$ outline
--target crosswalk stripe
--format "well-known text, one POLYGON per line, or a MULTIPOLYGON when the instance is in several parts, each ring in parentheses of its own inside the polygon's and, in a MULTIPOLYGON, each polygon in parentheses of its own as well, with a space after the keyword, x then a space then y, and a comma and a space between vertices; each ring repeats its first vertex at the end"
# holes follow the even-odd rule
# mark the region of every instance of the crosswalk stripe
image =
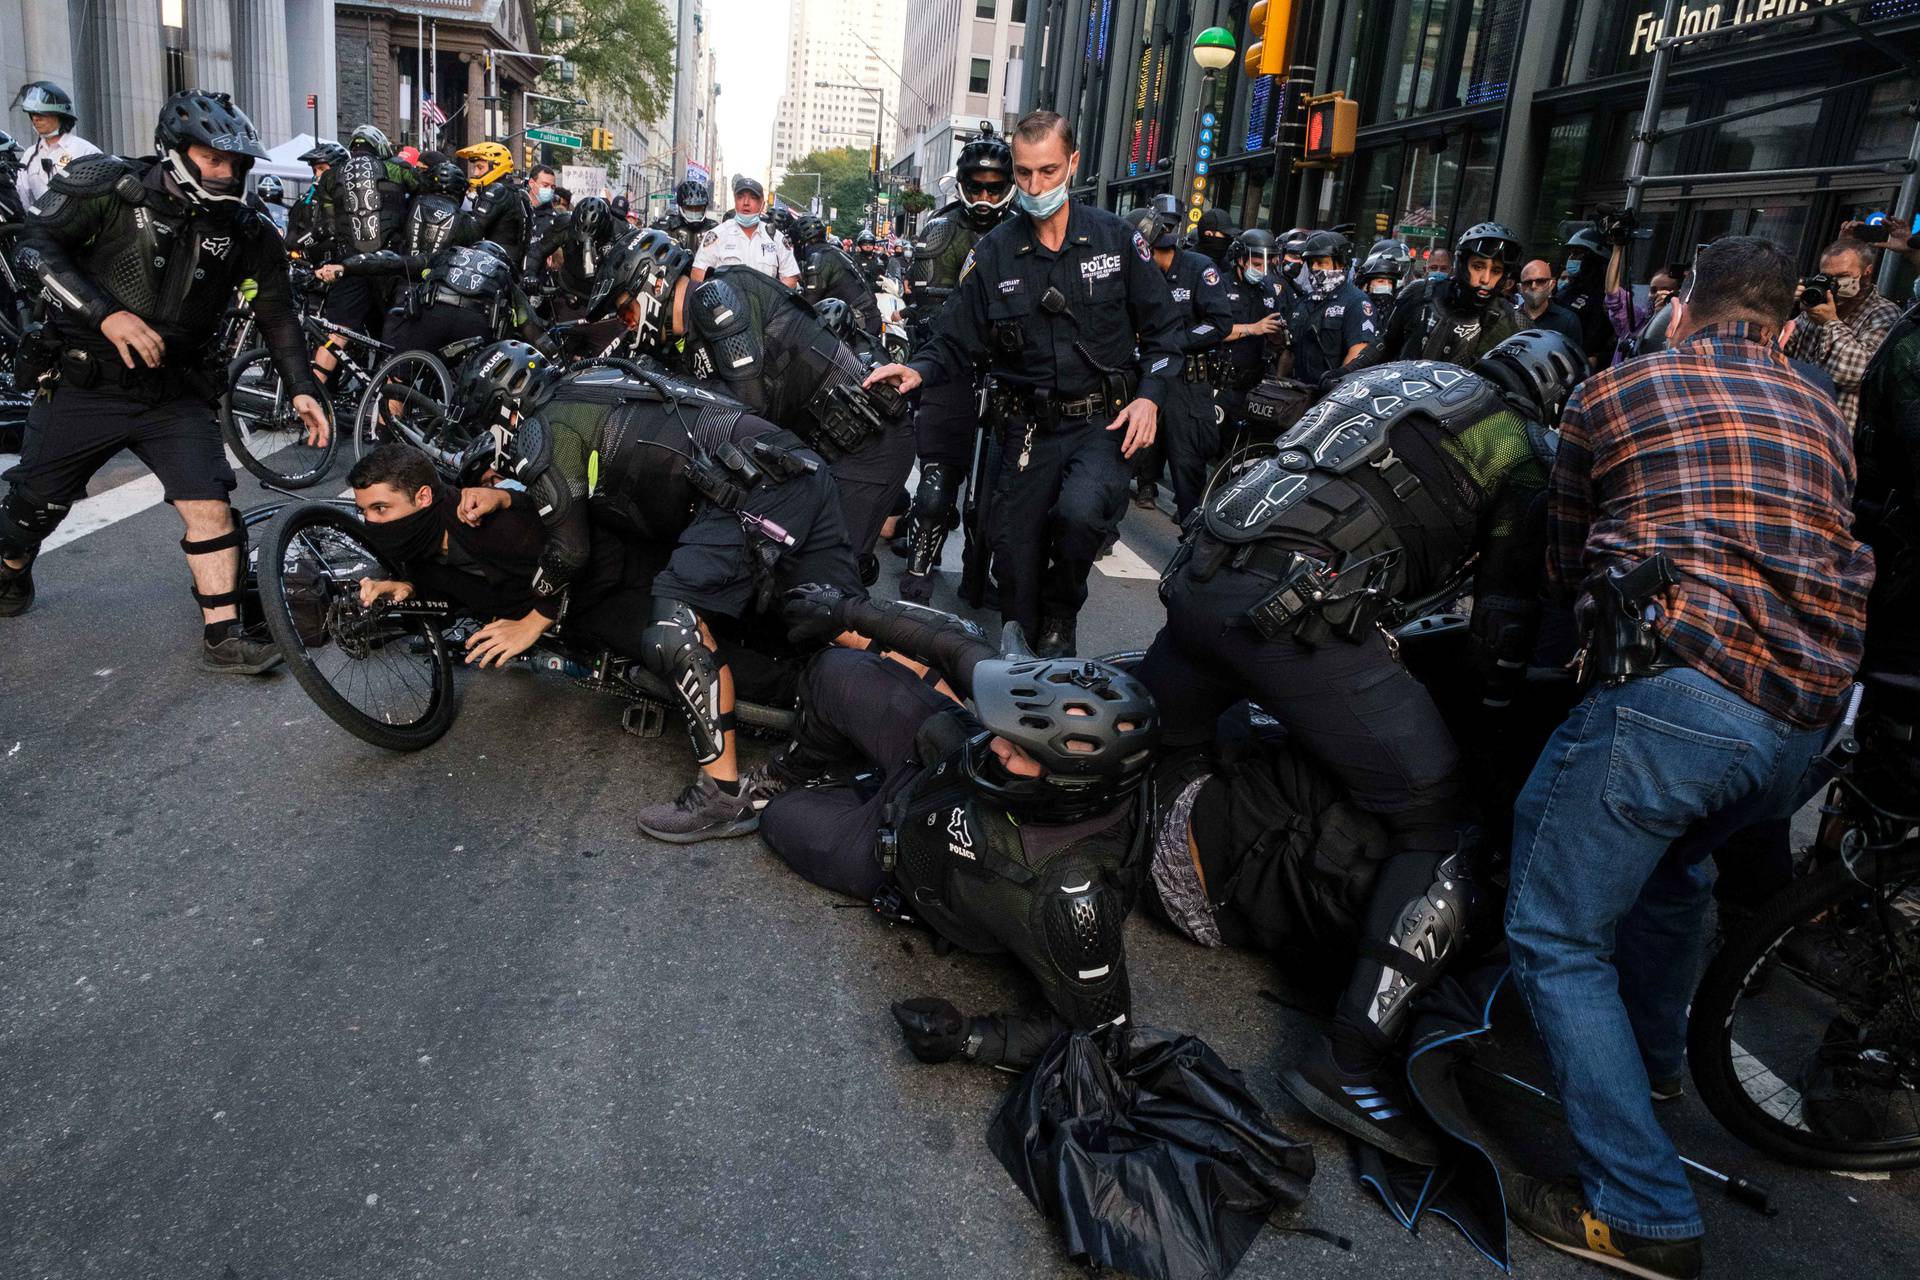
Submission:
POLYGON ((1097 561, 1095 567, 1103 575, 1111 578, 1157 580, 1161 574, 1157 571, 1123 541, 1116 543, 1111 554, 1097 561))

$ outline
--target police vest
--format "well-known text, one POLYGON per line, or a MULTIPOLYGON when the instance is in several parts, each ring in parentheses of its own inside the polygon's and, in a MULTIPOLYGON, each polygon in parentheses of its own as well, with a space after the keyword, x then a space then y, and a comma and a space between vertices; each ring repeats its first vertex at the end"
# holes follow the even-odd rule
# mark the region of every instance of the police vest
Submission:
POLYGON ((409 192, 390 172, 390 163, 369 155, 356 155, 328 173, 335 175, 335 188, 338 198, 336 232, 337 243, 353 253, 366 254, 393 247, 404 218, 409 192))

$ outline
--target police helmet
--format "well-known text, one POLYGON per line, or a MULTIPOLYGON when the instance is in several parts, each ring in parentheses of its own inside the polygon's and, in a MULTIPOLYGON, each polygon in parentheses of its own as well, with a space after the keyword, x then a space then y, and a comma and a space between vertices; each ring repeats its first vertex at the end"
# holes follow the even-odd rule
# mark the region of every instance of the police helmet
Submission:
POLYGON ((223 202, 238 203, 244 200, 245 180, 254 160, 268 155, 253 124, 227 94, 188 90, 172 95, 163 103, 155 133, 155 146, 172 177, 190 203, 207 208, 223 202), (231 177, 217 180, 204 178, 187 150, 195 143, 233 156, 235 169, 231 177))
POLYGON ((1112 808, 1134 792, 1148 774, 1159 729, 1156 705, 1144 684, 1114 665, 1078 658, 1047 659, 1020 655, 981 661, 972 674, 971 698, 977 718, 988 731, 969 744, 965 767, 974 786, 1014 813, 1054 823, 1077 821, 1112 808), (1009 772, 992 752, 990 738, 997 736, 1014 745, 1042 767, 1043 776, 1031 779, 1009 772))
POLYGON ((465 195, 469 185, 469 179, 465 170, 458 162, 450 159, 443 159, 432 166, 428 171, 426 179, 426 188, 431 192, 457 199, 465 195))
POLYGON ((263 202, 280 204, 284 198, 284 185, 279 177, 268 174, 258 179, 255 185, 255 192, 263 202))
POLYGON ((48 114, 58 117, 64 122, 63 132, 73 128, 77 120, 72 97, 64 88, 51 81, 41 80, 24 84, 15 97, 14 105, 29 115, 48 114))
POLYGON ((624 243, 597 274, 589 304, 588 320, 599 320, 618 311, 635 330, 640 346, 660 348, 670 341, 669 326, 662 323, 676 283, 692 267, 693 255, 662 231, 650 229, 624 243))
POLYGON ((1454 269, 1456 276, 1464 271, 1467 259, 1472 256, 1482 256, 1494 259, 1510 270, 1518 264, 1522 251, 1521 241, 1503 224, 1495 222, 1482 222, 1469 227, 1456 242, 1454 269))
POLYGON ((394 150, 391 143, 383 131, 370 124, 362 124, 354 129, 348 143, 349 151, 358 154, 367 154, 382 160, 394 158, 394 150))
POLYGON ((324 164, 331 167, 344 164, 350 157, 347 149, 337 142, 329 141, 321 141, 297 158, 301 162, 312 166, 324 164))
POLYGON ((1311 233, 1306 228, 1296 227, 1288 230, 1280 237, 1279 242, 1283 255, 1291 257, 1303 257, 1307 241, 1311 233))
POLYGON ((1603 257, 1610 256, 1610 249, 1601 233, 1595 228, 1587 227, 1576 231, 1566 239, 1565 248, 1568 252, 1582 251, 1603 257))
POLYGON ((708 183, 695 179, 687 179, 678 184, 674 193, 674 202, 685 216, 692 210, 697 210, 703 215, 711 204, 712 194, 708 183))
POLYGON ((495 343, 469 356, 461 369, 454 396, 461 422, 478 427, 508 426, 512 415, 529 411, 539 402, 540 394, 558 378, 560 372, 553 362, 531 345, 514 339, 495 343))
POLYGON ((1523 330, 1492 347, 1473 367, 1473 371, 1532 408, 1533 419, 1548 427, 1556 423, 1574 386, 1586 375, 1587 361, 1575 343, 1559 332, 1536 328, 1523 330))
POLYGON ((1149 207, 1141 207, 1130 210, 1123 215, 1123 220, 1136 231, 1150 249, 1167 249, 1176 247, 1177 239, 1174 228, 1157 210, 1149 207))
POLYGON ((1262 228, 1250 228, 1239 233, 1230 249, 1231 258, 1248 280, 1256 284, 1271 274, 1275 260, 1278 256, 1278 246, 1272 233, 1262 228))
POLYGON ((1315 230, 1306 237, 1300 251, 1301 257, 1309 262, 1322 257, 1330 258, 1336 266, 1345 266, 1350 257, 1351 245, 1345 236, 1331 230, 1315 230))
POLYGON ((856 238, 856 247, 863 250, 872 249, 878 246, 878 238, 870 227, 862 226, 856 238))
POLYGON ((976 230, 990 229, 1012 202, 1015 189, 1010 146, 1005 139, 988 129, 963 147, 956 163, 955 173, 960 199, 966 219, 976 230))
POLYGON ((811 215, 803 215, 796 219, 790 237, 794 248, 805 248, 824 241, 827 235, 825 224, 818 218, 811 215))
POLYGON ((23 155, 22 149, 14 138, 3 130, 0 130, 0 167, 9 168, 17 167, 23 155))

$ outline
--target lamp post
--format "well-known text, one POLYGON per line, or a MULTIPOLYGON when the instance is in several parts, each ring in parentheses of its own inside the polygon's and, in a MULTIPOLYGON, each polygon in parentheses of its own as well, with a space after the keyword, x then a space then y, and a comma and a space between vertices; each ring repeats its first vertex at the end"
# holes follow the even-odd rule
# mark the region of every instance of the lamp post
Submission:
POLYGON ((1212 109, 1215 74, 1236 61, 1237 46, 1232 33, 1224 27, 1212 27, 1198 32, 1191 47, 1192 58, 1204 73, 1195 119, 1195 139, 1192 165, 1187 184, 1187 230, 1193 232, 1206 206, 1212 160, 1218 151, 1219 123, 1212 109))

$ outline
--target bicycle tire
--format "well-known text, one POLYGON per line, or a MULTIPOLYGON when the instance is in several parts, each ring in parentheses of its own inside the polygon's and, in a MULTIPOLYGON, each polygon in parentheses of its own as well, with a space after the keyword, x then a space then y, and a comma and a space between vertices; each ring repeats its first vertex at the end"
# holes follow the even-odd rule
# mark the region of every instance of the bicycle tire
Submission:
MULTIPOLYGON (((375 422, 387 397, 377 390, 390 382, 394 368, 404 365, 418 365, 440 383, 438 397, 424 391, 414 379, 406 382, 408 403, 413 403, 422 398, 451 406, 454 387, 452 375, 445 363, 434 353, 422 349, 394 353, 374 367, 354 413, 355 454, 362 455, 371 444, 375 422)), ((448 464, 442 441, 410 424, 404 414, 392 424, 404 442, 424 450, 444 470, 448 464)))
MULTIPOLYGON (((1734 1019, 1750 980, 1799 924, 1858 895, 1862 884, 1845 865, 1834 865, 1800 879, 1767 903, 1737 941, 1718 952, 1704 973, 1693 997, 1688 1028, 1689 1069, 1703 1103, 1721 1124, 1747 1145, 1784 1161, 1808 1167, 1853 1172, 1892 1170, 1920 1165, 1920 1136, 1905 1140, 1909 1146, 1868 1148, 1843 1139, 1828 1139, 1784 1122, 1765 1109, 1743 1086, 1736 1054, 1734 1019)), ((1885 863, 1879 870, 1885 878, 1920 877, 1920 845, 1910 845, 1875 855, 1885 863)), ((1860 878, 1874 884, 1876 877, 1867 873, 1860 878)))
MULTIPOLYGON (((297 683, 331 720, 365 742, 394 751, 418 751, 438 741, 451 725, 457 710, 452 654, 438 626, 420 619, 405 627, 428 645, 430 661, 430 699, 422 715, 402 725, 374 718, 343 696, 316 660, 295 619, 284 578, 289 550, 298 536, 311 529, 332 527, 350 536, 358 546, 359 517, 328 503, 302 502, 276 515, 264 538, 258 565, 259 598, 267 626, 297 683)), ((391 575, 395 571, 382 563, 380 569, 391 575)))
MULTIPOLYGON (((316 449, 288 439, 277 444, 254 436, 251 428, 242 425, 250 414, 236 410, 236 402, 257 402, 264 396, 270 396, 269 412, 278 420, 298 421, 267 348, 255 347, 236 358, 229 368, 228 382, 220 400, 219 415, 223 439, 243 468, 263 482, 281 489, 304 489, 320 483, 330 471, 337 451, 339 434, 331 400, 323 388, 316 396, 332 427, 326 446, 316 449), (271 392, 262 384, 242 388, 242 380, 250 367, 266 360, 271 392), (278 465, 268 460, 277 456, 301 462, 299 467, 278 465)), ((276 429, 274 438, 283 433, 276 429)))

